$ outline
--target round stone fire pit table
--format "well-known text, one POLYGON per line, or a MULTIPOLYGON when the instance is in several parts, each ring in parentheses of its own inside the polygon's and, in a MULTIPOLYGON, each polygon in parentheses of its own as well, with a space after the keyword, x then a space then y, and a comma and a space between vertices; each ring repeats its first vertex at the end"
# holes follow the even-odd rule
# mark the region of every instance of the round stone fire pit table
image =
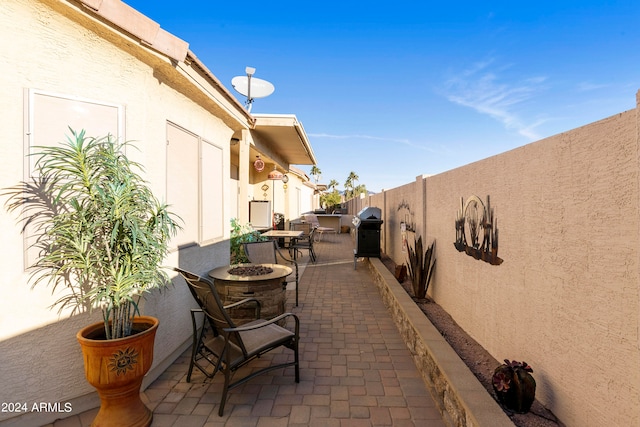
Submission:
MULTIPOLYGON (((270 319, 284 313, 286 300, 286 283, 285 278, 292 273, 292 269, 286 266, 275 264, 239 264, 235 265, 219 267, 209 271, 208 275, 213 279, 216 289, 225 306, 247 298, 255 298, 261 303, 261 318, 270 319), (231 269, 240 270, 248 270, 245 272, 239 272, 235 274, 230 273, 231 269), (272 271, 265 274, 254 274, 263 273, 266 269, 272 271)), ((238 308, 228 309, 230 317, 238 326, 255 319, 255 304, 248 303, 238 308)))

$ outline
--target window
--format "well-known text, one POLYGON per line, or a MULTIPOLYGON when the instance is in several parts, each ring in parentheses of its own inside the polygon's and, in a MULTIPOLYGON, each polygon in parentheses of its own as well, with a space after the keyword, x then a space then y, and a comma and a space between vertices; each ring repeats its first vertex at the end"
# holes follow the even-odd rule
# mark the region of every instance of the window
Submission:
MULTIPOLYGON (((85 130, 87 136, 102 137, 110 134, 117 138, 124 138, 123 124, 124 120, 124 106, 116 104, 30 89, 25 92, 28 113, 27 122, 27 132, 25 140, 25 153, 29 154, 35 152, 34 147, 41 146, 52 146, 66 140, 71 134, 69 127, 77 132, 85 130)), ((32 265, 38 256, 38 249, 30 247, 36 241, 32 229, 27 228, 24 234, 25 244, 25 265, 32 265)), ((24 180, 28 182, 34 175, 34 169, 36 158, 32 156, 25 156, 24 180)))
POLYGON ((223 202, 224 198, 223 189, 223 149, 206 141, 202 141, 202 156, 201 160, 202 180, 202 233, 201 237, 202 241, 208 241, 222 238, 224 234, 224 207, 223 202))
POLYGON ((224 233, 223 176, 223 149, 172 123, 167 124, 167 201, 170 205, 170 209, 183 219, 183 228, 172 242, 172 247, 181 247, 221 239, 224 233))
MULTIPOLYGON (((76 131, 85 130, 87 136, 102 137, 110 134, 117 138, 124 138, 124 107, 120 105, 45 92, 31 89, 28 93, 28 104, 29 108, 27 152, 31 153, 34 146, 50 146, 65 140, 70 133, 69 127, 76 131)), ((35 158, 29 157, 28 176, 32 176, 35 158)))

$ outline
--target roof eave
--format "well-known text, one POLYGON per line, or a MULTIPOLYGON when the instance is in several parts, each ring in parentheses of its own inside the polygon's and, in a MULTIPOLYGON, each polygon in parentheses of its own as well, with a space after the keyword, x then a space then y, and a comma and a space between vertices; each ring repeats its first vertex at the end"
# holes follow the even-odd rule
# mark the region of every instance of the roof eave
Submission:
POLYGON ((254 114, 255 121, 253 131, 260 137, 255 139, 264 143, 273 151, 279 153, 284 160, 289 164, 308 165, 315 165, 317 161, 314 153, 302 124, 295 115, 289 114, 254 114))

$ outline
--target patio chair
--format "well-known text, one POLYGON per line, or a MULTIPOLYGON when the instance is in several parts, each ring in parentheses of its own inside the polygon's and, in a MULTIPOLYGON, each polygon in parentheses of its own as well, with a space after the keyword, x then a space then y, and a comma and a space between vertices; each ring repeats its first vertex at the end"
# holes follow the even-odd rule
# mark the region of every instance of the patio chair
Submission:
POLYGON ((330 233, 337 234, 337 232, 334 228, 330 227, 324 227, 320 225, 319 220, 316 214, 304 214, 305 221, 311 223, 317 234, 317 241, 321 241, 322 237, 325 233, 330 233))
POLYGON ((313 247, 316 231, 310 223, 304 222, 306 223, 295 223, 291 225, 294 230, 300 230, 304 233, 299 237, 294 239, 293 238, 289 248, 293 252, 293 259, 297 261, 297 253, 303 250, 308 250, 309 256, 312 262, 316 263, 316 255, 313 247))
POLYGON ((224 374, 224 383, 218 415, 222 416, 229 391, 263 373, 282 368, 294 366, 295 382, 299 384, 299 319, 295 314, 286 313, 269 320, 259 318, 259 301, 254 298, 248 298, 224 307, 212 281, 208 279, 178 268, 174 268, 185 280, 201 309, 191 310, 193 324, 194 344, 187 381, 190 382, 190 375, 193 367, 196 363, 196 355, 206 351, 208 356, 206 360, 214 367, 211 373, 203 371, 210 379, 219 371, 224 374), (238 369, 266 353, 283 346, 294 351, 294 360, 262 367, 231 383, 231 377, 238 369), (227 312, 228 308, 240 306, 248 303, 256 303, 256 319, 237 327, 227 312), (197 327, 194 315, 199 312, 203 313, 206 319, 213 324, 216 332, 212 337, 206 337, 197 327), (294 332, 275 323, 290 318, 294 320, 294 332))
POLYGON ((243 244, 245 253, 250 263, 255 264, 266 264, 264 263, 279 264, 286 263, 294 266, 295 276, 291 275, 287 276, 285 280, 290 283, 295 283, 295 305, 298 306, 298 292, 299 274, 297 261, 284 256, 282 252, 279 248, 276 240, 268 240, 270 241, 254 242, 248 242, 243 244))

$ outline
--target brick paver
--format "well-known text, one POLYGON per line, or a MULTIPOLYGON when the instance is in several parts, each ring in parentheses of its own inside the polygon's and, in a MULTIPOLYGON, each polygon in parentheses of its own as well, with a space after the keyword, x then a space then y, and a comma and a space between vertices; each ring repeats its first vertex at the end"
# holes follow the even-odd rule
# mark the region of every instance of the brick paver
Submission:
MULTIPOLYGON (((354 270, 352 237, 345 233, 316 243, 317 264, 307 263, 300 281, 300 306, 293 307, 294 291, 288 291, 288 309, 298 315, 301 323, 300 365, 300 384, 295 384, 293 369, 279 370, 264 374, 230 392, 223 418, 217 415, 221 389, 221 375, 209 380, 195 370, 190 384, 185 382, 190 352, 185 353, 144 392, 144 401, 154 412, 154 427, 275 426, 320 426, 324 427, 371 426, 412 426, 441 427, 445 425, 413 362, 411 357, 381 299, 368 269, 360 263, 354 270)), ((289 349, 276 354, 268 354, 243 369, 268 363, 274 358, 291 357, 289 349)), ((90 417, 80 415, 76 424, 69 424, 70 419, 54 423, 54 427, 65 425, 87 425, 90 417)), ((307 261, 306 254, 299 261, 307 261)))

